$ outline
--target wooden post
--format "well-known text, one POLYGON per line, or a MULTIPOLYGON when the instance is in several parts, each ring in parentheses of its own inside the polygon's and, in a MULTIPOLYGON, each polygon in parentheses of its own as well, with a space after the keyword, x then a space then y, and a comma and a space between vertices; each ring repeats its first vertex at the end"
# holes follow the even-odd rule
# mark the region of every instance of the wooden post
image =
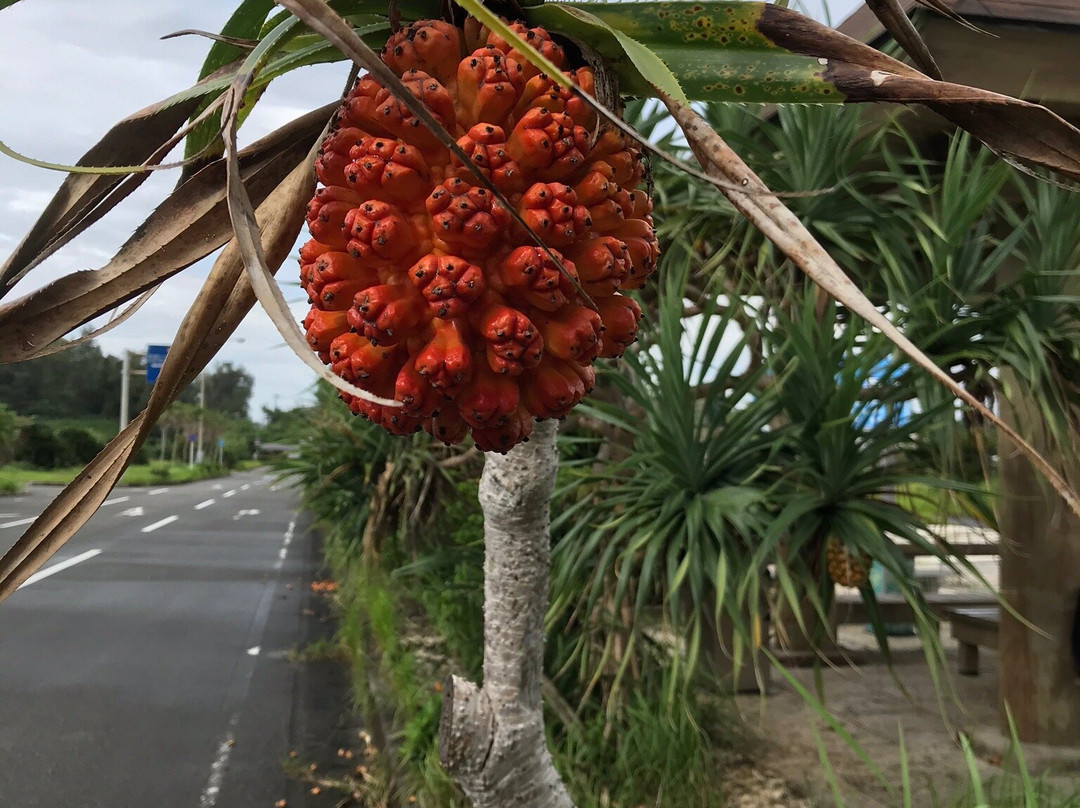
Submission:
MULTIPOLYGON (((998 510, 1001 533, 1001 591, 1008 603, 1043 633, 1036 632, 1002 609, 999 645, 1001 699, 1012 711, 1020 740, 1043 744, 1080 746, 1080 679, 1070 644, 1080 591, 1080 521, 1034 470, 1026 459, 1002 436, 1000 446, 999 472, 1002 497, 998 510)), ((1036 402, 1024 401, 1012 415, 1020 434, 1037 438, 1036 402)), ((1051 461, 1060 464, 1061 454, 1046 440, 1032 441, 1051 461)), ((1080 476, 1080 469, 1071 468, 1066 475, 1075 487, 1080 476)))

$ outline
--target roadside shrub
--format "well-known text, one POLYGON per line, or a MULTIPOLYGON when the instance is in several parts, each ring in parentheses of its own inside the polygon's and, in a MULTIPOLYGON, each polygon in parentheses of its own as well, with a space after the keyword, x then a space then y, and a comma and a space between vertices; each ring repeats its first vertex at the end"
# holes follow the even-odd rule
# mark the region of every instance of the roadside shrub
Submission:
POLYGON ((63 461, 59 465, 63 466, 74 465, 87 465, 104 447, 106 443, 93 432, 84 428, 73 426, 66 426, 58 430, 56 435, 63 452, 63 461))
POLYGON ((0 468, 0 496, 9 495, 16 495, 22 493, 23 489, 22 484, 15 478, 11 476, 7 476, 4 471, 0 468))
MULTIPOLYGON (((252 456, 252 449, 245 443, 243 444, 234 442, 227 439, 222 452, 222 458, 223 464, 226 468, 233 469, 252 456)), ((217 447, 213 446, 210 451, 217 452, 217 447)))
POLYGON ((154 462, 149 464, 149 473, 151 478, 154 482, 161 483, 167 482, 171 479, 170 464, 166 462, 154 462))
POLYGON ((19 448, 15 459, 34 468, 46 469, 59 468, 65 465, 65 452, 64 447, 55 431, 47 425, 39 423, 30 423, 22 429, 19 448))

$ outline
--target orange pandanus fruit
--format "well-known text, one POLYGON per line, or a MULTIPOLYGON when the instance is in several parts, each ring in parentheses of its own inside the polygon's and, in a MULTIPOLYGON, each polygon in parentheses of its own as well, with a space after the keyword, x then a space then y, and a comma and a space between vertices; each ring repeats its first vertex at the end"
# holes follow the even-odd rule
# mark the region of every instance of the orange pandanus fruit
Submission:
MULTIPOLYGON (((541 248, 505 207, 392 93, 369 75, 361 76, 345 99, 315 164, 321 187, 307 209, 311 240, 301 250, 301 281, 313 305, 304 322, 309 343, 336 374, 364 390, 401 403, 399 407, 382 406, 343 393, 350 408, 393 433, 407 434, 422 428, 449 445, 472 435, 479 449, 504 452, 529 437, 533 420, 564 417, 594 385, 593 360, 620 356, 635 339, 641 309, 623 291, 639 288, 656 266, 658 251, 647 195, 637 188, 645 171, 637 145, 614 128, 602 124, 587 104, 535 69, 513 45, 470 19, 463 31, 444 21, 415 22, 390 36, 381 58, 454 136, 473 167, 482 172, 548 249, 541 248)), ((595 90, 590 68, 570 69, 564 49, 543 29, 513 28, 589 94, 595 90)))

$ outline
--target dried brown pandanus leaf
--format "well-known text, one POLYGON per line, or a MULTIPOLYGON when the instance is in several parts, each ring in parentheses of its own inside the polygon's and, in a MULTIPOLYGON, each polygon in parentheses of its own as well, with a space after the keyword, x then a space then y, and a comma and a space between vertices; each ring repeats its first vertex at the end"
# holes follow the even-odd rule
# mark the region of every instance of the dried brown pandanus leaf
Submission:
MULTIPOLYGON (((25 297, 0 306, 0 363, 21 361, 99 315, 136 296, 227 243, 232 234, 225 196, 226 167, 223 158, 202 169, 180 186, 147 219, 107 265, 96 271, 81 271, 62 277, 25 297)), ((306 160, 335 104, 315 110, 282 127, 242 151, 241 162, 245 185, 257 204, 273 192, 292 169, 306 160)))
POLYGON ((822 64, 821 77, 834 84, 847 102, 921 103, 972 134, 993 150, 1027 164, 1050 169, 1072 179, 1080 180, 1080 131, 1055 113, 1039 105, 977 88, 933 80, 917 70, 865 44, 787 9, 772 4, 764 6, 757 25, 761 34, 776 44, 793 52, 818 57, 822 64))
POLYGON ((82 344, 85 344, 111 331, 132 317, 153 295, 161 286, 156 285, 145 292, 123 310, 111 317, 107 323, 102 326, 82 335, 78 338, 66 341, 57 341, 34 352, 28 359, 34 359, 59 353, 82 344))
MULTIPOLYGON (((247 90, 254 77, 253 73, 240 72, 226 93, 222 114, 226 170, 226 191, 229 215, 234 234, 234 240, 241 253, 251 287, 264 310, 292 351, 320 377, 342 392, 383 406, 400 407, 399 403, 370 393, 333 374, 315 357, 293 318, 280 288, 273 282, 272 273, 267 266, 259 235, 259 228, 252 203, 243 181, 236 138, 239 114, 243 106, 247 90)), ((329 115, 317 141, 321 143, 330 127, 330 120, 329 115)), ((312 149, 306 162, 310 165, 314 163, 316 149, 312 149)), ((314 172, 311 172, 311 189, 315 186, 314 172)))
POLYGON ((926 44, 898 0, 865 0, 866 4, 889 33, 912 58, 920 68, 933 78, 939 80, 943 78, 940 70, 926 44))
MULTIPOLYGON (((114 486, 158 417, 209 363, 255 303, 255 297, 244 273, 243 260, 234 241, 223 250, 180 328, 145 409, 62 491, 0 560, 0 603, 8 597, 61 547, 90 518, 114 486)), ((291 251, 303 223, 304 203, 312 192, 314 183, 308 161, 301 161, 260 206, 257 216, 262 228, 262 241, 268 264, 276 270, 291 251)))
MULTIPOLYGON (((141 185, 149 175, 148 171, 131 175, 72 173, 65 180, 23 240, 0 268, 0 298, 4 297, 19 279, 45 258, 98 220, 141 185)), ((104 166, 153 165, 160 162, 172 147, 197 121, 187 122, 203 97, 197 89, 235 70, 233 63, 201 80, 182 100, 171 97, 145 108, 120 121, 80 158, 78 166, 104 166)))

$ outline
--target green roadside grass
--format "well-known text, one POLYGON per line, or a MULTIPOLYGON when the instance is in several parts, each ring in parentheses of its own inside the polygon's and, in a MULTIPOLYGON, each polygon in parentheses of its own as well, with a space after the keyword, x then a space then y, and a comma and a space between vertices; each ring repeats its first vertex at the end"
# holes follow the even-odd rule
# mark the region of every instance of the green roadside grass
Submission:
MULTIPOLYGON (((127 469, 117 485, 124 486, 136 486, 186 483, 230 475, 230 470, 221 466, 205 464, 190 467, 186 464, 153 462, 149 464, 133 465, 127 469)), ((20 493, 29 484, 67 485, 82 471, 82 466, 48 470, 24 468, 16 465, 0 466, 0 495, 20 493)), ((257 467, 262 464, 248 460, 240 466, 239 471, 257 467)))

